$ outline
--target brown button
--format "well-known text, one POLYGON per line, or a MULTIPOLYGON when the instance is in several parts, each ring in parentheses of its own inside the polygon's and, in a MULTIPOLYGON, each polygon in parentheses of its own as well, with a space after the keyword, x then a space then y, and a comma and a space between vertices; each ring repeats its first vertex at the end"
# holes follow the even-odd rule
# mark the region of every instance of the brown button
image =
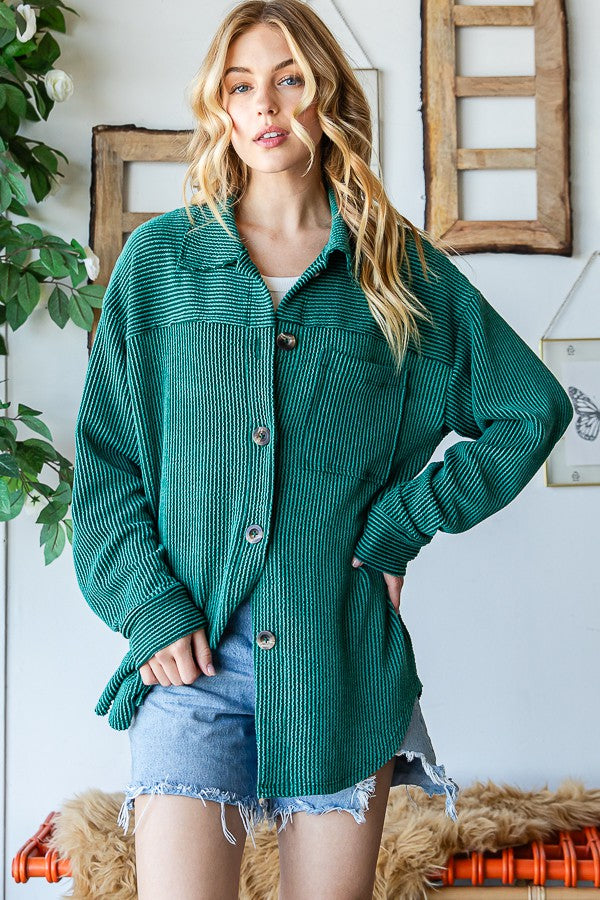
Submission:
POLYGON ((296 345, 296 336, 291 333, 282 332, 277 335, 276 340, 277 346, 281 348, 286 350, 293 349, 296 345))
POLYGON ((262 527, 259 525, 255 524, 247 527, 245 532, 245 536, 247 540, 251 543, 255 543, 261 540, 264 533, 262 527))
POLYGON ((268 427, 264 426, 259 426, 253 430, 252 437, 255 442, 260 445, 265 445, 269 443, 270 439, 270 431, 268 427))
POLYGON ((261 631, 258 635, 256 640, 258 645, 263 649, 271 649, 275 644, 275 637, 273 633, 269 631, 261 631))

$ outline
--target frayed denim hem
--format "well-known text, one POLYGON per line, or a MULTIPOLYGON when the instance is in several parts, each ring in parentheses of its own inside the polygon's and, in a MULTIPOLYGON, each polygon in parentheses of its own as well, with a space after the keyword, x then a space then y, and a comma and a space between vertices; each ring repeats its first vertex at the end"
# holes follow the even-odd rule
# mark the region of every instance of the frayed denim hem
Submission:
MULTIPOLYGON (((398 756, 404 756, 411 762, 415 757, 419 759, 431 783, 418 784, 429 796, 446 793, 445 814, 456 822, 458 818, 455 802, 460 787, 446 774, 444 765, 434 765, 430 763, 424 753, 417 751, 405 750, 394 754, 398 756)), ((411 801, 416 806, 406 784, 407 795, 411 801)))
POLYGON ((335 799, 330 806, 323 795, 306 795, 301 797, 287 798, 281 798, 265 807, 265 819, 269 826, 277 824, 277 818, 281 816, 281 824, 277 830, 277 834, 285 828, 288 822, 293 820, 293 813, 302 811, 311 814, 321 814, 332 811, 349 812, 359 824, 366 821, 364 810, 368 808, 370 797, 375 793, 376 776, 372 775, 355 785, 350 796, 349 805, 335 805, 335 799))
MULTIPOLYGON (((303 811, 312 814, 320 814, 336 810, 349 812, 359 824, 365 822, 364 810, 368 809, 369 799, 375 792, 376 775, 373 775, 355 785, 351 793, 348 806, 328 805, 321 795, 308 795, 304 797, 290 798, 286 804, 277 799, 275 803, 267 797, 262 803, 256 796, 240 797, 233 792, 212 788, 197 789, 193 786, 175 782, 169 782, 168 778, 161 782, 149 784, 141 783, 126 785, 124 799, 119 812, 117 822, 127 834, 129 828, 130 812, 133 808, 135 798, 141 794, 167 794, 189 796, 201 799, 206 806, 206 800, 221 803, 221 821, 224 835, 230 843, 238 843, 226 825, 224 804, 236 805, 247 833, 256 849, 255 832, 257 825, 264 822, 269 826, 276 825, 279 816, 282 820, 278 829, 278 833, 292 820, 294 812, 303 811)), ((135 832, 152 800, 151 798, 134 828, 135 832)))
MULTIPOLYGON (((335 798, 330 805, 323 795, 306 795, 301 797, 272 799, 266 798, 261 802, 255 795, 241 797, 233 792, 214 788, 197 788, 193 786, 167 780, 151 784, 137 783, 127 785, 117 821, 127 835, 131 811, 134 807, 134 799, 141 794, 169 794, 189 796, 201 799, 206 807, 206 800, 221 803, 221 822, 224 835, 230 843, 237 844, 236 839, 226 826, 225 813, 225 804, 237 806, 245 830, 256 849, 255 833, 256 827, 263 822, 272 827, 281 819, 277 832, 281 832, 293 818, 293 813, 303 811, 313 815, 332 811, 349 812, 358 824, 366 821, 364 812, 369 808, 369 800, 375 793, 376 775, 372 775, 354 785, 347 805, 336 805, 335 798)), ((456 822, 458 818, 454 802, 460 787, 450 778, 446 776, 444 766, 431 764, 424 754, 418 751, 405 750, 395 755, 404 755, 409 762, 418 757, 430 782, 418 785, 430 795, 446 793, 446 814, 456 822)), ((143 818, 146 808, 135 826, 133 834, 143 818)), ((407 796, 414 804, 406 783, 407 796)))
MULTIPOLYGON (((237 806, 247 835, 249 835, 256 849, 255 832, 256 825, 263 820, 263 813, 256 796, 240 797, 233 792, 212 788, 198 789, 191 785, 168 781, 168 776, 164 781, 152 784, 128 784, 125 790, 125 797, 118 816, 117 824, 122 826, 126 835, 129 827, 129 812, 134 806, 135 797, 141 794, 166 794, 188 796, 201 799, 206 807, 206 799, 221 803, 221 821, 224 835, 229 842, 233 844, 237 843, 236 839, 226 826, 225 813, 225 804, 237 806)), ((152 800, 152 797, 134 828, 134 834, 152 800)))

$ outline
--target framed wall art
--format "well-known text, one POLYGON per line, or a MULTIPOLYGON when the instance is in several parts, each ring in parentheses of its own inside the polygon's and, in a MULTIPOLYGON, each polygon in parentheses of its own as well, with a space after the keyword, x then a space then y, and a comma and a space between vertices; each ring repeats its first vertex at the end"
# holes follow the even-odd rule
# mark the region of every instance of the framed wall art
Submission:
MULTIPOLYGON (((579 322, 595 324, 600 296, 600 250, 592 254, 540 340, 540 356, 568 393, 574 408, 574 416, 565 433, 557 443, 544 464, 546 486, 600 486, 600 326, 595 329, 595 336, 563 337, 549 336, 552 331, 558 331, 557 322, 576 306, 579 308, 579 322)), ((571 327, 577 324, 577 314, 571 316, 571 327)))

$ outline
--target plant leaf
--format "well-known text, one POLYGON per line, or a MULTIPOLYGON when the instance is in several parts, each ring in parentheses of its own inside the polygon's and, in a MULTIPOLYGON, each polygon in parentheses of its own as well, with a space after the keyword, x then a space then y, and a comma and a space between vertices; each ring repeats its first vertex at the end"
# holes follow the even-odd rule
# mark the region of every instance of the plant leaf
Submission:
POLYGON ((50 431, 46 424, 34 416, 25 415, 20 417, 20 421, 32 430, 51 440, 53 439, 50 431))

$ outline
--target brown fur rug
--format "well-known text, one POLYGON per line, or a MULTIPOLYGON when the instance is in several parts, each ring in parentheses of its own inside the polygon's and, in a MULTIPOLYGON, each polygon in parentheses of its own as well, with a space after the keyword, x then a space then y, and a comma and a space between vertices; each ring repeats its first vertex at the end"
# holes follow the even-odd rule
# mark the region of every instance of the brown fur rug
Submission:
MULTIPOLYGON (((534 839, 546 839, 558 830, 571 830, 600 824, 600 789, 586 789, 581 781, 567 777, 555 792, 549 790, 525 791, 509 785, 477 782, 460 789, 456 803, 458 822, 453 822, 444 812, 445 795, 429 796, 419 787, 395 787, 391 790, 378 862, 374 900, 423 900, 426 888, 441 884, 436 873, 442 869, 450 856, 461 851, 495 851, 503 847, 522 845, 534 839)), ((56 818, 51 844, 61 857, 70 859, 73 876, 72 891, 61 896, 83 900, 109 898, 113 900, 136 900, 135 855, 132 810, 128 835, 124 835, 116 820, 123 798, 123 792, 107 793, 93 789, 65 801, 56 818)), ((247 839, 242 866, 240 896, 244 900, 278 900, 278 851, 276 830, 262 825, 256 830, 256 848, 247 839)))

